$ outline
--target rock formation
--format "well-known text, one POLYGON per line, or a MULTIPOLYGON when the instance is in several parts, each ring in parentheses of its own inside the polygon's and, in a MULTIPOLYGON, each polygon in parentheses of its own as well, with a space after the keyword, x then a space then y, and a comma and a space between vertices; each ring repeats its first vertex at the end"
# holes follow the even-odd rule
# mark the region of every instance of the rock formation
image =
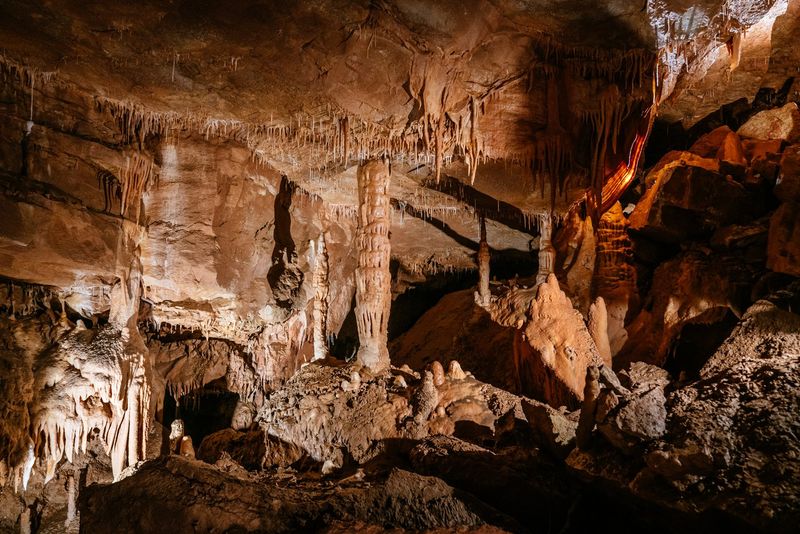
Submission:
POLYGON ((480 239, 477 257, 479 276, 478 291, 476 297, 478 304, 484 307, 488 306, 491 300, 490 283, 490 252, 486 232, 486 223, 485 218, 481 215, 480 222, 480 239))
POLYGON ((359 207, 358 228, 356 239, 359 257, 356 272, 356 314, 360 346, 357 357, 360 363, 374 371, 384 371, 389 365, 389 357, 387 345, 388 324, 391 301, 391 276, 389 268, 390 252, 389 234, 390 224, 390 211, 387 193, 391 176, 391 169, 385 161, 372 160, 359 167, 358 174, 359 207))
POLYGON ((98 2, 0 1, 0 532, 565 532, 794 532, 800 523, 798 418, 800 307, 800 0, 697 1, 394 0, 98 2))

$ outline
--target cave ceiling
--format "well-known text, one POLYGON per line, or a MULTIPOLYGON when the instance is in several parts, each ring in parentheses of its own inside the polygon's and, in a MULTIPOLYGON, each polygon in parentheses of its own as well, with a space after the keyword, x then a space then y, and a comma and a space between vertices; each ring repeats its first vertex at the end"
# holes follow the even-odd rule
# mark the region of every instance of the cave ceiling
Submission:
POLYGON ((148 144, 148 140, 191 133, 234 142, 246 148, 252 160, 282 175, 342 213, 353 213, 356 205, 354 166, 367 157, 391 155, 396 176, 392 186, 393 206, 404 214, 396 230, 397 251, 418 262, 419 228, 439 251, 461 250, 461 257, 450 257, 450 267, 470 267, 477 242, 476 210, 495 220, 498 247, 525 251, 536 216, 551 210, 563 212, 593 188, 597 191, 619 171, 635 170, 633 142, 646 134, 651 118, 691 125, 729 101, 753 97, 760 87, 781 87, 796 62, 792 38, 797 8, 786 0, 724 1, 653 0, 581 2, 573 0, 480 0, 427 2, 410 0, 283 2, 246 1, 26 2, 11 0, 0 5, 0 46, 5 73, 18 78, 19 101, 31 101, 31 120, 77 131, 82 127, 37 105, 38 91, 52 90, 81 95, 115 123, 100 125, 119 146, 148 144))

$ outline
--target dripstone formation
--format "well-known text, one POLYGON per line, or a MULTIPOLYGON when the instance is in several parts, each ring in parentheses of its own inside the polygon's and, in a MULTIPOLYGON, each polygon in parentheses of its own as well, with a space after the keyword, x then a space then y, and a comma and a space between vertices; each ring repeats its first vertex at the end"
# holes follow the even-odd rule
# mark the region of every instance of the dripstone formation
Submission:
POLYGON ((609 1, 483 0, 156 1, 0 1, 0 533, 369 532, 582 532, 795 533, 800 516, 800 0, 609 1))

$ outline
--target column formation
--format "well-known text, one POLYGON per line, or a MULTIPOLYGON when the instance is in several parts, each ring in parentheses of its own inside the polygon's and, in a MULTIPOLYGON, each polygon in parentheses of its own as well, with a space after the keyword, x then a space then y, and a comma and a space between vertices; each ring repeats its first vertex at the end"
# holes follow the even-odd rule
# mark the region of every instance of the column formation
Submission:
POLYGON ((490 278, 490 251, 488 247, 485 217, 481 214, 480 221, 480 237, 479 248, 477 257, 478 261, 479 276, 478 295, 478 304, 485 307, 489 305, 491 300, 491 296, 489 284, 490 278))
POLYGON ((329 268, 328 257, 324 234, 318 239, 316 254, 316 262, 314 270, 314 279, 315 297, 312 317, 313 321, 313 361, 322 360, 328 356, 327 329, 327 322, 329 291, 329 268))
POLYGON ((372 160, 364 163, 358 169, 357 175, 359 204, 356 242, 358 249, 358 265, 355 272, 356 290, 356 317, 360 345, 357 356, 358 362, 373 371, 380 372, 389 368, 389 357, 387 345, 388 322, 391 302, 390 247, 389 235, 390 223, 390 209, 388 193, 391 170, 387 162, 380 160, 372 160))
POLYGON ((537 284, 541 284, 545 282, 549 274, 554 272, 554 268, 556 252, 552 244, 552 222, 551 215, 548 214, 541 217, 540 222, 540 239, 538 257, 538 271, 536 280, 537 284))

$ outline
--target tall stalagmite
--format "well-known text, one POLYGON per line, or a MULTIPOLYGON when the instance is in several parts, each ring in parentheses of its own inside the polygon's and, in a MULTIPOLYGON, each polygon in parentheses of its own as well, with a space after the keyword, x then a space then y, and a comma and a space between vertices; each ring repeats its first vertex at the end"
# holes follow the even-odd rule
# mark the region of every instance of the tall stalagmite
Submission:
POLYGON ((324 235, 323 233, 319 238, 315 255, 316 261, 314 272, 314 281, 315 297, 313 311, 313 347, 314 351, 313 360, 320 360, 324 359, 328 356, 327 331, 328 297, 329 299, 329 272, 328 255, 324 235))
POLYGON ((537 284, 541 284, 545 282, 549 274, 553 273, 555 260, 555 250, 552 244, 552 217, 548 214, 540 218, 540 241, 538 257, 539 266, 536 280, 537 284))
POLYGON ((390 246, 389 238, 390 212, 388 192, 391 170, 388 163, 381 160, 371 160, 361 165, 357 173, 359 204, 357 236, 358 258, 358 266, 355 272, 356 288, 356 315, 360 346, 357 356, 358 362, 374 371, 383 371, 389 367, 389 356, 387 346, 388 321, 391 301, 390 246))
POLYGON ((479 282, 477 299, 480 306, 487 306, 490 302, 491 297, 489 285, 490 275, 490 254, 487 237, 485 217, 481 215, 480 222, 480 238, 478 254, 479 282))

